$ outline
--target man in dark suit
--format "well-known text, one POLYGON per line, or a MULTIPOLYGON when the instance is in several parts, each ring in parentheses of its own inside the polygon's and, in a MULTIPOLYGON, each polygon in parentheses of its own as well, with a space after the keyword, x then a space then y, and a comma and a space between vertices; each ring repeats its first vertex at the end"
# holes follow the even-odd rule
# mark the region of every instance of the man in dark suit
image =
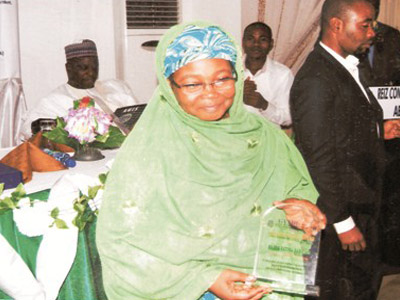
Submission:
POLYGON ((394 136, 400 135, 400 131, 396 121, 387 124, 384 131, 381 108, 377 102, 361 84, 357 66, 358 60, 353 54, 367 50, 371 44, 375 35, 373 25, 375 11, 372 5, 365 0, 326 0, 322 8, 321 23, 321 38, 296 76, 291 91, 290 101, 296 144, 303 155, 315 184, 320 194, 317 204, 328 217, 328 225, 322 237, 317 278, 317 282, 321 289, 320 299, 375 299, 377 286, 373 284, 376 267, 376 228, 375 223, 379 213, 381 188, 381 176, 384 164, 383 135, 394 136))
MULTIPOLYGON (((360 76, 363 76, 368 86, 400 85, 400 33, 397 29, 377 21, 374 28, 376 34, 373 43, 369 50, 359 55, 360 62, 359 66, 360 72, 360 76)), ((380 6, 380 0, 369 0, 373 5, 376 11, 376 18, 378 17, 380 6)))
MULTIPOLYGON (((400 186, 397 181, 400 176, 400 139, 385 141, 385 147, 387 159, 387 166, 384 177, 380 227, 381 232, 379 244, 381 248, 383 262, 387 263, 390 267, 382 271, 385 273, 400 273, 400 186)), ((373 44, 368 51, 360 55, 360 76, 365 79, 367 86, 400 85, 400 32, 396 29, 380 22, 377 22, 375 28, 376 34, 373 44)), ((369 0, 375 8, 376 12, 376 18, 378 17, 380 8, 380 0, 369 0)))

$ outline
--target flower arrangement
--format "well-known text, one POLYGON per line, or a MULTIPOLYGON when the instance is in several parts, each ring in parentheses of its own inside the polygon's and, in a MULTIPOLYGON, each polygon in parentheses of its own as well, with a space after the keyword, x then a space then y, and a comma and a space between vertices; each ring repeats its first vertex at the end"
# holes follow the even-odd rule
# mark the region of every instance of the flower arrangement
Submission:
POLYGON ((111 149, 120 147, 125 138, 119 128, 112 125, 112 120, 111 116, 94 107, 94 100, 89 97, 85 97, 74 101, 73 108, 69 109, 67 116, 63 118, 57 117, 57 126, 49 132, 43 133, 44 136, 50 140, 60 144, 65 144, 73 148, 77 151, 83 148, 111 149))
POLYGON ((88 107, 86 108, 70 109, 68 115, 64 119, 66 123, 65 130, 69 132, 69 136, 78 140, 81 144, 94 142, 99 134, 101 137, 106 135, 112 122, 111 117, 103 112, 93 107, 88 107))

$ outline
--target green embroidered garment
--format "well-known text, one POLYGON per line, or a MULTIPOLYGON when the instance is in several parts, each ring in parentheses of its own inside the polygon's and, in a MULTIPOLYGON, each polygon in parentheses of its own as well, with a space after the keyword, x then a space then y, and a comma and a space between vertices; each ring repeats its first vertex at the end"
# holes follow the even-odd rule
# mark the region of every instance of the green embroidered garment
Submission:
MULTIPOLYGON (((138 299, 170 299, 183 300, 198 299, 212 284, 223 269, 230 268, 250 274, 253 266, 261 213, 271 206, 274 201, 295 198, 307 199, 315 202, 317 195, 302 157, 287 136, 266 120, 246 111, 242 103, 243 89, 243 73, 240 47, 235 43, 238 52, 236 70, 238 77, 234 102, 229 111, 229 117, 218 121, 203 121, 184 112, 180 107, 164 75, 164 60, 167 47, 188 24, 181 24, 170 29, 161 40, 156 51, 156 66, 159 85, 137 124, 120 149, 107 180, 103 201, 97 224, 97 243, 102 263, 104 284, 109 300, 138 299)), ((196 26, 204 27, 212 25, 204 22, 193 22, 196 26)), ((273 293, 265 298, 274 299, 273 293)))

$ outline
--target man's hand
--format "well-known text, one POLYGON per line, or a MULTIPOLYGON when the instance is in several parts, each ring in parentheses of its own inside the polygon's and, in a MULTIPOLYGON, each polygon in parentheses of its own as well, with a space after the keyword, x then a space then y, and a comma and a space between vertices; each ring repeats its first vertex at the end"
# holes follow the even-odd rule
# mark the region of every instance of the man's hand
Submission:
POLYGON ((265 110, 268 106, 268 102, 263 98, 261 94, 256 91, 257 87, 256 83, 248 78, 244 81, 244 95, 243 100, 246 105, 248 105, 252 106, 256 108, 265 110))
POLYGON ((303 230, 305 234, 303 238, 309 240, 313 240, 313 237, 321 230, 325 228, 326 224, 326 217, 319 209, 316 205, 312 203, 307 200, 301 200, 292 198, 282 201, 274 202, 274 205, 281 209, 283 209, 286 215, 286 218, 291 225, 299 229, 303 230))
POLYGON ((389 140, 389 139, 398 138, 400 137, 400 119, 395 119, 393 120, 388 120, 384 122, 384 139, 389 140))
POLYGON ((346 232, 339 234, 338 235, 340 241, 342 245, 342 249, 344 250, 355 251, 361 251, 365 250, 366 246, 366 243, 364 239, 363 235, 359 230, 357 226, 354 227, 354 228, 346 232))
POLYGON ((240 272, 229 269, 225 269, 209 289, 213 294, 222 299, 237 300, 257 300, 262 298, 266 294, 272 291, 270 288, 253 285, 256 279, 254 276, 240 272))

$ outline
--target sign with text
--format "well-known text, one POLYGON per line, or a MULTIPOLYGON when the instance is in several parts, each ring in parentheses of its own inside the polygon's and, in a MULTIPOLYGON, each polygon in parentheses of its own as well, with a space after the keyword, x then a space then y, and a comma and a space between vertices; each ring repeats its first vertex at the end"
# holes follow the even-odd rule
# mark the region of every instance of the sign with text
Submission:
POLYGON ((285 213, 276 207, 272 207, 265 211, 261 217, 256 254, 252 273, 261 284, 264 283, 272 288, 275 292, 280 292, 301 295, 319 296, 319 287, 315 285, 316 273, 320 239, 320 232, 313 241, 304 239, 304 232, 292 226, 286 219, 285 213))
POLYGON ((400 86, 381 86, 379 87, 371 87, 369 88, 379 103, 382 108, 384 116, 384 119, 400 119, 400 86))

